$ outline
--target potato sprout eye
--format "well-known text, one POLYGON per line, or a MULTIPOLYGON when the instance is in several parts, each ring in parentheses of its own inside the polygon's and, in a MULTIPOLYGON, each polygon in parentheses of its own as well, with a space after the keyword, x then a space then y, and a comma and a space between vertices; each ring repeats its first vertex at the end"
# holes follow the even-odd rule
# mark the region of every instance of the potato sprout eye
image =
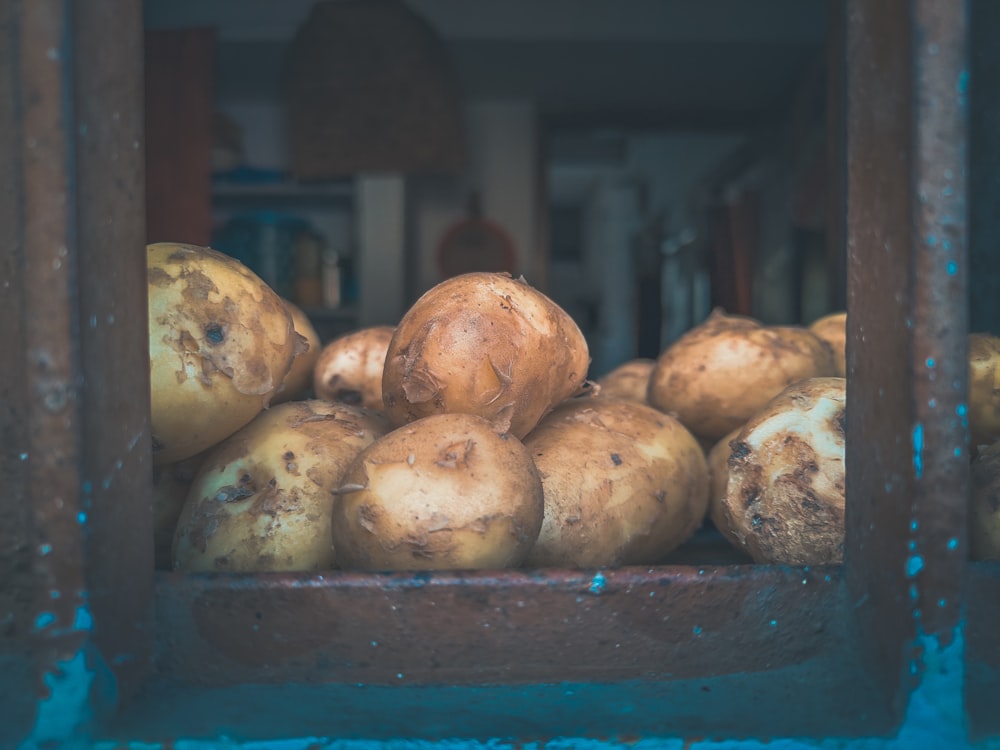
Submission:
POLYGON ((211 324, 205 328, 205 334, 210 343, 215 344, 223 343, 224 337, 224 329, 218 324, 211 324))

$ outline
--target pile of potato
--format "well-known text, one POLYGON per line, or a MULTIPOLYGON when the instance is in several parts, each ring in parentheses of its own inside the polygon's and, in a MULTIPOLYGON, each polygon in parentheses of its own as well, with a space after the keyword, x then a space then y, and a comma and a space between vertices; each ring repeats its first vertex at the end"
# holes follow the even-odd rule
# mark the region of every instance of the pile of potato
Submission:
POLYGON ((473 569, 521 566, 592 568, 659 563, 710 520, 732 544, 758 563, 833 563, 842 559, 844 524, 844 313, 829 316, 810 327, 774 327, 717 311, 654 359, 627 362, 595 383, 588 381, 589 354, 583 334, 564 310, 524 281, 504 274, 470 272, 430 288, 395 325, 361 329, 322 345, 305 315, 235 260, 206 248, 163 243, 149 247, 150 347, 158 567, 226 571, 473 569))

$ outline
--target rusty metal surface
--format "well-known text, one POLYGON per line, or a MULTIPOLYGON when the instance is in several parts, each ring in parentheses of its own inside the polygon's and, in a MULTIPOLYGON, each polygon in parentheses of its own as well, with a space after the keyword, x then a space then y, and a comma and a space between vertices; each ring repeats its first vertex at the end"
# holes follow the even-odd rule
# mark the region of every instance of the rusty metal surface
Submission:
MULTIPOLYGON (((149 495, 149 481, 130 463, 131 481, 105 487, 103 480, 121 431, 131 436, 147 417, 142 393, 145 361, 138 357, 147 341, 142 290, 133 285, 144 262, 141 205, 130 215, 130 193, 142 193, 133 159, 119 152, 119 124, 102 127, 102 122, 120 121, 134 134, 141 128, 139 88, 118 89, 108 75, 120 58, 95 51, 104 35, 130 19, 139 30, 139 9, 129 1, 79 5, 52 0, 28 3, 0 0, 0 161, 0 216, 7 231, 0 252, 4 289, 0 324, 7 353, 0 380, 3 396, 4 497, 0 502, 4 525, 0 555, 4 625, 0 635, 3 701, 0 710, 0 745, 11 746, 29 734, 36 742, 57 742, 86 731, 93 721, 112 711, 122 690, 134 689, 136 683, 112 657, 121 640, 141 662, 142 648, 127 632, 139 623, 142 583, 114 588, 129 576, 144 584, 149 606, 152 575, 135 574, 147 563, 142 539, 120 533, 123 523, 141 532, 148 510, 134 500, 149 495), (125 322, 117 337, 94 338, 81 331, 81 324, 104 311, 117 303, 125 322), (121 251, 135 242, 134 261, 121 251)), ((129 48, 129 33, 116 33, 116 55, 129 48)), ((146 662, 152 634, 146 633, 146 662)))
POLYGON ((904 641, 914 634, 911 613, 902 605, 906 589, 904 565, 909 537, 908 505, 912 492, 912 452, 909 435, 913 422, 907 321, 909 316, 910 208, 909 195, 911 91, 909 87, 907 1, 891 0, 878 4, 859 0, 846 2, 847 96, 847 218, 848 286, 846 491, 848 496, 845 561, 847 578, 862 632, 869 636, 858 643, 871 654, 874 678, 880 681, 887 696, 898 694, 904 641))
POLYGON ((146 287, 143 84, 140 73, 143 65, 142 4, 133 0, 104 1, 73 9, 74 39, 73 53, 77 256, 75 261, 79 299, 79 354, 83 380, 81 386, 81 415, 83 431, 81 509, 87 516, 86 533, 89 606, 95 623, 94 644, 114 674, 119 700, 127 699, 149 672, 153 632, 141 625, 152 617, 152 576, 145 573, 153 568, 151 493, 152 480, 146 287))
POLYGON ((110 731, 117 736, 150 739, 169 729, 173 736, 206 736, 218 730, 237 737, 279 737, 295 731, 337 736, 500 736, 505 729, 521 739, 547 732, 595 736, 617 732, 701 735, 863 733, 873 726, 875 700, 852 653, 842 620, 844 591, 838 568, 803 570, 763 566, 679 567, 609 569, 603 572, 511 571, 496 573, 270 575, 160 575, 157 585, 157 629, 161 636, 157 675, 133 712, 110 731), (767 701, 781 701, 781 712, 760 712, 767 701), (391 717, 380 716, 387 704, 395 706, 391 717), (814 689, 801 690, 803 679, 814 689))
POLYGON ((965 113, 964 109, 965 3, 917 0, 876 3, 853 0, 847 4, 848 264, 848 498, 847 576, 860 629, 898 717, 924 672, 917 655, 923 637, 945 647, 959 624, 967 472, 963 397, 965 386, 965 113))

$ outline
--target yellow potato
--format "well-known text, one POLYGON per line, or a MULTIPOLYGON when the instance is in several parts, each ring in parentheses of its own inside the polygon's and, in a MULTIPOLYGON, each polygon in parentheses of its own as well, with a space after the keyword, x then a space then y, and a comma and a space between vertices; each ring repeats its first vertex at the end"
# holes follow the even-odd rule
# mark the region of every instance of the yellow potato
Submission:
POLYGON ((727 433, 742 425, 788 385, 811 377, 832 376, 834 371, 833 356, 829 345, 806 328, 785 326, 764 326, 756 320, 739 316, 729 316, 716 309, 706 321, 688 331, 661 354, 650 376, 648 401, 655 408, 675 416, 698 437, 713 444, 727 433))
POLYGON ((627 361, 606 374, 597 380, 599 387, 598 396, 606 398, 618 398, 646 404, 649 378, 656 361, 652 359, 639 358, 627 361))
POLYGON ((314 368, 313 379, 316 398, 359 405, 374 409, 383 410, 382 387, 383 370, 390 341, 395 330, 393 326, 372 326, 348 333, 333 340, 324 347, 314 368))
POLYGON ((526 447, 512 435, 499 433, 482 417, 460 413, 429 416, 396 429, 361 452, 344 474, 341 496, 334 509, 333 536, 340 567, 370 570, 417 570, 510 567, 521 563, 534 543, 542 522, 543 504, 541 481, 526 447))
POLYGON ((270 408, 207 455, 190 489, 176 530, 173 550, 174 568, 184 570, 259 571, 300 571, 332 568, 335 556, 331 530, 331 516, 336 497, 331 492, 340 485, 344 469, 355 456, 389 428, 382 415, 360 407, 310 400, 289 402, 270 408))
POLYGON ((732 453, 731 441, 736 439, 742 428, 737 428, 718 441, 710 450, 707 457, 707 462, 710 480, 710 491, 708 517, 723 536, 737 548, 741 547, 735 534, 730 527, 729 522, 725 515, 724 506, 729 477, 729 460, 732 453))
POLYGON ((979 446, 990 445, 1000 439, 1000 365, 1000 338, 986 333, 974 333, 969 335, 969 391, 968 420, 971 444, 974 450, 979 446))
POLYGON ((151 420, 155 464, 166 464, 186 459, 215 445, 251 421, 268 404, 290 368, 293 359, 304 347, 302 338, 294 331, 292 319, 281 299, 262 280, 236 260, 209 248, 173 243, 159 243, 148 246, 147 259, 150 340, 151 420))
POLYGON ((708 476, 704 455, 696 440, 677 420, 650 407, 630 401, 598 398, 566 401, 544 418, 524 440, 542 479, 545 508, 542 530, 525 563, 530 566, 599 567, 658 562, 690 537, 703 524, 708 502, 708 476))
POLYGON ((288 300, 283 301, 292 318, 294 330, 306 340, 307 348, 295 357, 280 387, 272 399, 272 405, 304 397, 312 385, 314 369, 323 347, 317 332, 304 310, 288 300))
POLYGON ((831 348, 833 353, 835 369, 833 374, 839 377, 846 377, 846 325, 847 313, 842 311, 829 314, 818 319, 809 326, 809 330, 825 341, 831 348))
POLYGON ((386 412, 396 426, 440 412, 478 414, 500 430, 523 438, 554 405, 578 391, 585 381, 590 358, 585 338, 569 315, 551 300, 525 282, 500 273, 468 273, 448 279, 425 293, 403 316, 388 348, 383 379, 383 396, 386 412))
POLYGON ((740 547, 748 552, 755 562, 807 565, 841 562, 843 557, 845 505, 844 451, 845 379, 830 377, 806 380, 789 386, 743 427, 731 444, 728 485, 723 507, 724 516, 740 547))

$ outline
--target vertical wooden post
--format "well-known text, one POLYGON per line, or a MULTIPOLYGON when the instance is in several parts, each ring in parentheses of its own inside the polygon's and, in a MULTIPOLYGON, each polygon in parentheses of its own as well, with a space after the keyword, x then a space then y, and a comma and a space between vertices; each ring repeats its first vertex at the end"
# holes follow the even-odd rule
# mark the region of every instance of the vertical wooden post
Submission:
POLYGON ((0 219, 7 231, 0 247, 2 282, 0 334, 7 352, 0 367, 0 397, 3 403, 0 515, 3 528, 0 574, 4 621, 0 630, 0 660, 4 673, 0 704, 0 745, 15 745, 26 739, 57 742, 81 738, 133 692, 150 667, 152 582, 148 378, 148 330, 146 321, 143 183, 141 3, 131 0, 83 2, 0 0, 0 219))

